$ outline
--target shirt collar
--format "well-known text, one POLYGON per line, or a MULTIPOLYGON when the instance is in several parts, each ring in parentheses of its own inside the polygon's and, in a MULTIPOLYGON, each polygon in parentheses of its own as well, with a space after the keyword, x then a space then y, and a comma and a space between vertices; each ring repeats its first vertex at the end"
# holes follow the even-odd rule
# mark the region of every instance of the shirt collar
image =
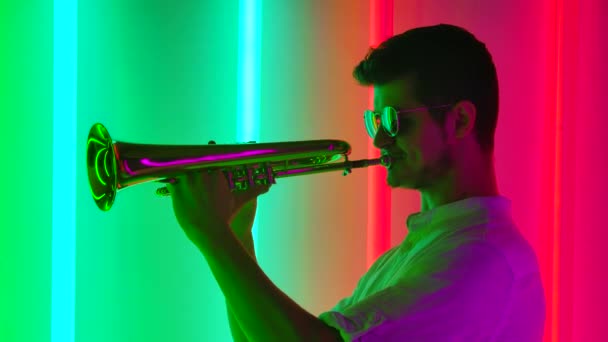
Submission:
POLYGON ((472 197, 442 205, 425 212, 420 212, 410 215, 406 221, 409 232, 420 232, 428 230, 426 229, 443 228, 453 230, 481 224, 486 224, 492 221, 504 219, 511 220, 511 200, 502 196, 491 196, 487 197, 472 197))

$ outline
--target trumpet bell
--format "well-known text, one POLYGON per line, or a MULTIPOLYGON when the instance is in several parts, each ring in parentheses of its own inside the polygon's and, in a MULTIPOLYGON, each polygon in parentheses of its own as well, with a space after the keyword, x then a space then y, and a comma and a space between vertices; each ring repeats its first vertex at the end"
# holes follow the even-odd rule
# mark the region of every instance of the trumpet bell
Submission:
POLYGON ((96 123, 91 129, 87 141, 87 168, 89 183, 94 201, 101 210, 106 211, 110 209, 116 197, 118 187, 118 183, 116 161, 116 156, 112 140, 106 128, 102 124, 96 123))

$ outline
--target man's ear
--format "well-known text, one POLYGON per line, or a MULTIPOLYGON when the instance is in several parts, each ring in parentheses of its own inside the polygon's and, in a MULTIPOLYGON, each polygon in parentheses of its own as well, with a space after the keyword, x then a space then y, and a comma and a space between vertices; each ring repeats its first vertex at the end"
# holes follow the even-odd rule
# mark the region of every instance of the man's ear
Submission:
POLYGON ((475 126, 476 118, 476 107, 471 101, 467 100, 463 100, 455 104, 450 113, 453 117, 454 126, 453 127, 453 133, 455 138, 462 138, 472 133, 475 126))

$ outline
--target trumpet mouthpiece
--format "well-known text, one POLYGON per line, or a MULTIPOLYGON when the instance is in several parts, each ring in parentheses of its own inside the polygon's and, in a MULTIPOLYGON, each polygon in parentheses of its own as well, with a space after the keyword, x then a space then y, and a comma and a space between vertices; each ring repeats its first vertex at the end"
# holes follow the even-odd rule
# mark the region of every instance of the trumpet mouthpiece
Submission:
POLYGON ((392 159, 389 155, 383 155, 380 159, 381 165, 382 165, 387 168, 391 167, 392 159))

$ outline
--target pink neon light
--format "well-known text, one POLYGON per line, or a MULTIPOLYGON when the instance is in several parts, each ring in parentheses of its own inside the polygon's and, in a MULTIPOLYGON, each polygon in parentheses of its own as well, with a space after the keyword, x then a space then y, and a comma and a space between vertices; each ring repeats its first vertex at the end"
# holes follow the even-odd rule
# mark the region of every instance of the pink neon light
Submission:
POLYGON ((123 167, 126 172, 130 175, 135 175, 135 173, 130 169, 126 160, 124 161, 123 162, 123 167))
POLYGON ((573 323, 564 321, 569 314, 567 305, 572 302, 572 289, 568 284, 562 287, 563 271, 567 276, 572 274, 566 267, 568 262, 562 265, 560 260, 563 256, 567 260, 573 256, 567 254, 569 241, 564 240, 563 231, 569 228, 564 222, 563 200, 564 192, 563 174, 567 164, 563 163, 564 149, 563 125, 564 121, 564 101, 567 85, 563 79, 573 77, 574 60, 570 49, 576 48, 577 32, 576 33, 577 2, 573 0, 565 0, 554 2, 546 1, 548 35, 547 40, 547 48, 548 54, 546 87, 547 91, 545 100, 547 105, 544 120, 543 174, 544 182, 541 190, 543 215, 541 233, 545 243, 541 245, 540 263, 547 302, 547 312, 544 341, 570 340, 571 329, 568 325, 573 323), (568 21, 568 30, 566 30, 566 21, 568 21))
POLYGON ((275 150, 270 149, 266 150, 262 150, 246 151, 242 152, 208 156, 201 157, 189 159, 183 159, 168 161, 153 161, 147 158, 140 159, 141 164, 146 166, 157 167, 164 167, 198 163, 208 161, 220 161, 229 159, 233 158, 253 156, 262 155, 272 153, 277 151, 275 150))
MULTIPOLYGON (((391 192, 386 183, 387 171, 383 168, 370 168, 368 176, 368 198, 367 245, 367 267, 369 268, 378 257, 390 248, 391 210, 391 192)), ((388 38, 393 35, 393 0, 370 0, 370 46, 375 47, 388 38)), ((373 140, 368 145, 368 158, 373 159, 380 157, 380 151, 373 146, 373 140)), ((373 89, 370 89, 369 103, 369 107, 373 109, 373 89)))

